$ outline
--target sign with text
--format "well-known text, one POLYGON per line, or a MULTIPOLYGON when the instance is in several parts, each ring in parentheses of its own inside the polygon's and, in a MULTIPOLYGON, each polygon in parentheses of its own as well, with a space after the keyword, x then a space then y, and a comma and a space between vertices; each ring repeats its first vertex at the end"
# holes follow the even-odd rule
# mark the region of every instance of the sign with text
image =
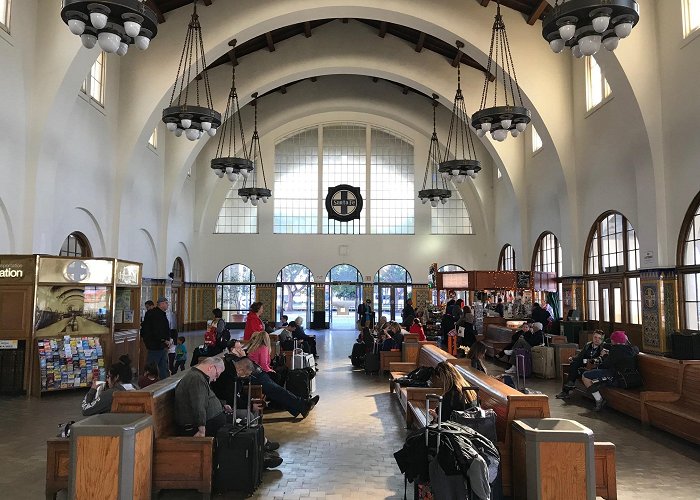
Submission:
POLYGON ((457 273, 442 273, 442 288, 445 289, 464 290, 468 289, 469 281, 467 272, 461 272, 457 273))
POLYGON ((360 188, 344 184, 329 187, 325 202, 326 210, 330 219, 346 222, 353 220, 360 219, 361 213, 363 206, 363 199, 360 192, 360 188))

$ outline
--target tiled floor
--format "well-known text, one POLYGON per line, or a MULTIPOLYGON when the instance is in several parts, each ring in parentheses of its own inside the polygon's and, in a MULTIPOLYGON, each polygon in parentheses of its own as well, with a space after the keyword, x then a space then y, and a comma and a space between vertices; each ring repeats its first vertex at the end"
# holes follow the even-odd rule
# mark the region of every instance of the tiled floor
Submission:
MULTIPOLYGON (((286 461, 277 470, 265 472, 264 482, 252 498, 265 499, 292 499, 311 498, 362 499, 403 498, 403 480, 391 455, 402 446, 405 434, 402 415, 396 402, 389 397, 387 379, 351 370, 348 356, 356 333, 349 331, 317 331, 321 368, 317 380, 317 391, 322 399, 306 420, 290 421, 287 413, 273 413, 266 418, 266 432, 269 437, 282 443, 280 452, 286 461)), ((642 428, 638 422, 609 409, 599 414, 590 411, 591 403, 581 399, 566 404, 551 397, 550 405, 553 416, 575 419, 594 430, 597 440, 613 441, 617 446, 619 499, 700 499, 700 449, 661 431, 642 428)), ((0 498, 17 499, 38 499, 44 497, 45 438, 55 434, 58 422, 80 418, 79 404, 83 394, 67 393, 38 399, 0 397, 0 411, 3 433, 0 442, 0 489, 0 498)), ((558 383, 533 379, 527 383, 551 396, 558 391, 558 383)), ((168 491, 160 496, 166 499, 200 499, 196 492, 168 491)), ((200 334, 187 338, 191 348, 202 338, 200 334)))

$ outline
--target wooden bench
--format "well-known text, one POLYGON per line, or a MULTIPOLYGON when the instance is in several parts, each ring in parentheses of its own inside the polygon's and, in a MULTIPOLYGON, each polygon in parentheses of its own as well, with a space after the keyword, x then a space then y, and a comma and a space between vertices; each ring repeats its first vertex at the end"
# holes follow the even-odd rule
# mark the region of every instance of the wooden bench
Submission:
POLYGON ((398 350, 386 351, 380 351, 380 371, 385 372, 390 370, 390 364, 396 362, 401 362, 402 356, 402 351, 398 350))
POLYGON ((511 343, 512 337, 515 331, 504 326, 490 324, 486 327, 483 340, 482 341, 486 346, 486 354, 493 358, 502 350, 511 343))
POLYGON ((689 441, 700 444, 700 361, 687 361, 680 361, 680 390, 676 392, 642 392, 641 421, 676 435, 689 441))
MULTIPOLYGON (((212 488, 214 437, 183 437, 175 436, 176 432, 174 418, 174 401, 175 389, 179 380, 188 372, 184 371, 142 389, 134 391, 122 391, 115 393, 111 409, 112 413, 146 413, 152 415, 154 427, 153 469, 152 474, 154 491, 165 489, 195 489, 202 493, 203 498, 209 498, 212 488)), ((70 438, 52 438, 47 441, 46 497, 54 499, 57 492, 68 487, 70 472, 70 438)))
POLYGON ((402 353, 400 361, 411 363, 417 363, 420 350, 422 345, 427 344, 433 345, 437 347, 437 341, 415 341, 417 342, 406 343, 405 341, 402 347, 402 353))

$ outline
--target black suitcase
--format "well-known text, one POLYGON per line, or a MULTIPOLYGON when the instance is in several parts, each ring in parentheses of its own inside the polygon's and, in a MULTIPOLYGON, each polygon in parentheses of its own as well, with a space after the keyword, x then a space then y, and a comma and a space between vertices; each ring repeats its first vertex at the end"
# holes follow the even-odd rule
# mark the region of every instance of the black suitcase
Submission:
POLYGON ((365 354, 364 361, 364 369, 366 374, 375 373, 379 373, 380 369, 380 355, 377 342, 375 342, 372 352, 365 354))
MULTIPOLYGON (((240 491, 250 495, 255 491, 262 481, 262 475, 264 467, 264 429, 260 421, 254 422, 251 415, 251 385, 248 383, 248 408, 246 421, 241 424, 236 424, 236 407, 234 399, 233 423, 224 425, 217 433, 216 440, 214 480, 214 489, 218 492, 240 491)), ((237 385, 235 389, 237 394, 237 385)))
POLYGON ((306 399, 310 398, 313 391, 312 390, 311 382, 312 378, 308 368, 301 367, 299 368, 295 368, 296 348, 292 355, 292 369, 287 373, 286 387, 288 391, 301 398, 306 399))
POLYGON ((353 366, 360 368, 364 366, 364 362, 366 351, 366 347, 364 343, 358 343, 354 344, 351 356, 351 362, 353 366))

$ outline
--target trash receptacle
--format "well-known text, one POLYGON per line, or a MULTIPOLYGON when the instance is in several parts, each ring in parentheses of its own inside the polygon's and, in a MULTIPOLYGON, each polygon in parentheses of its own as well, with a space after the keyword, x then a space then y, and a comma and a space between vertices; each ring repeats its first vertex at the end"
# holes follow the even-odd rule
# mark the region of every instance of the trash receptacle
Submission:
POLYGON ((147 414, 125 413, 107 413, 89 417, 72 425, 71 434, 71 467, 70 486, 71 498, 78 500, 99 499, 120 500, 147 500, 151 498, 152 471, 153 428, 152 417, 147 414))
POLYGON ((515 420, 512 425, 513 498, 533 500, 557 499, 578 500, 596 500, 594 440, 592 431, 576 421, 555 418, 515 420))

